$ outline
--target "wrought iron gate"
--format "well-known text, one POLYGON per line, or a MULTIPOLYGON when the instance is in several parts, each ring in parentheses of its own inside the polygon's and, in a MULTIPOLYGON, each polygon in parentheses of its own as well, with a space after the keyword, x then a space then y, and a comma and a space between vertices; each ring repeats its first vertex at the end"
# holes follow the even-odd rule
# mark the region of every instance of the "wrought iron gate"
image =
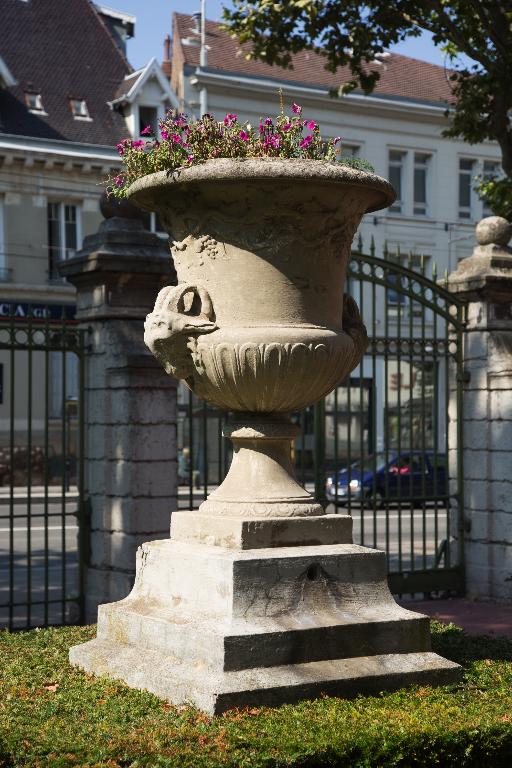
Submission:
POLYGON ((82 566, 85 541, 82 522, 84 518, 83 477, 83 454, 84 421, 83 402, 85 347, 84 333, 63 312, 60 320, 53 319, 54 307, 29 307, 25 318, 18 317, 13 306, 10 317, 0 321, 0 375, 1 381, 0 412, 0 627, 16 629, 53 624, 78 623, 83 617, 83 599, 82 566))
MULTIPOLYGON (((373 243, 369 255, 362 254, 361 242, 349 265, 347 291, 357 300, 371 340, 360 367, 321 403, 293 416, 301 426, 301 435, 294 445, 295 468, 301 481, 330 511, 347 512, 354 518, 354 542, 386 550, 388 557, 390 586, 397 594, 453 592, 460 593, 464 591, 462 536, 457 536, 455 546, 452 534, 461 527, 463 503, 461 418, 463 365, 462 352, 463 305, 438 283, 434 264, 431 277, 427 277, 427 260, 384 251, 383 258, 376 258, 373 243), (455 427, 449 433, 449 402, 455 427)), ((179 391, 178 457, 179 507, 195 509, 211 490, 222 481, 230 462, 229 443, 220 436, 225 415, 195 398, 184 386, 179 391)))

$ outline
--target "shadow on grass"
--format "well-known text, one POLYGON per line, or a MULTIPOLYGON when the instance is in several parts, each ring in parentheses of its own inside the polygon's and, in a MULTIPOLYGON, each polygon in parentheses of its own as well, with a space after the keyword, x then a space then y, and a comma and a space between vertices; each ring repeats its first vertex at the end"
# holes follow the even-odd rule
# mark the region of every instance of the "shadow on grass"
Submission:
POLYGON ((448 659, 467 667, 471 662, 486 659, 498 661, 512 661, 512 640, 505 637, 497 637, 482 635, 474 636, 466 634, 462 629, 452 624, 446 625, 433 621, 432 644, 432 650, 448 659))

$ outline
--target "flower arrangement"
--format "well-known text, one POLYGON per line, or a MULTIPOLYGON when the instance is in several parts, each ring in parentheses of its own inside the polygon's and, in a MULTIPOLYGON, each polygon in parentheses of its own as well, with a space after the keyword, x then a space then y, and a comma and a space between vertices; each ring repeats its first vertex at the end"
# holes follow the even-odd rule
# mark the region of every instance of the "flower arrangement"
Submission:
POLYGON ((125 167, 121 173, 107 180, 108 193, 120 198, 124 197, 131 183, 145 175, 160 171, 173 171, 199 164, 214 158, 261 158, 265 157, 309 159, 343 163, 359 169, 372 172, 373 168, 361 158, 341 157, 341 136, 327 141, 322 139, 318 122, 302 117, 302 107, 293 102, 290 116, 285 113, 281 101, 281 113, 274 119, 269 117, 261 118, 258 126, 240 122, 237 115, 233 113, 227 114, 222 121, 216 121, 209 113, 196 120, 189 120, 186 114, 170 111, 166 117, 159 122, 159 136, 153 136, 152 126, 147 126, 140 134, 148 138, 134 140, 127 138, 119 142, 116 147, 125 167))

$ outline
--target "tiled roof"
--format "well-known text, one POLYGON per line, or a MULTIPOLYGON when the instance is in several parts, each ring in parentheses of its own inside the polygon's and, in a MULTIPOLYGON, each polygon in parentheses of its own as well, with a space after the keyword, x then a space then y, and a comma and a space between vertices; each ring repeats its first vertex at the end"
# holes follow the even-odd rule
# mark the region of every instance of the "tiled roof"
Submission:
POLYGON ((0 54, 18 84, 0 91, 0 133, 105 145, 113 145, 126 130, 123 118, 108 106, 126 75, 131 72, 131 68, 100 15, 89 0, 1 0, 0 54), (25 104, 25 91, 40 92, 46 115, 29 113, 25 104), (70 109, 69 98, 85 99, 91 121, 74 119, 70 109))
MULTIPOLYGON (((277 80, 310 87, 336 88, 351 78, 347 67, 340 68, 335 75, 324 69, 325 58, 313 51, 303 51, 293 56, 293 69, 285 69, 258 61, 245 59, 243 54, 250 49, 246 44, 242 46, 215 22, 207 21, 206 26, 208 50, 208 69, 221 71, 236 75, 277 80)), ((453 100, 445 69, 440 66, 393 53, 388 55, 377 68, 381 76, 373 95, 434 104, 444 104, 453 100)), ((185 64, 199 66, 199 47, 181 45, 181 38, 190 36, 195 23, 187 14, 174 14, 173 45, 180 47, 185 64)))

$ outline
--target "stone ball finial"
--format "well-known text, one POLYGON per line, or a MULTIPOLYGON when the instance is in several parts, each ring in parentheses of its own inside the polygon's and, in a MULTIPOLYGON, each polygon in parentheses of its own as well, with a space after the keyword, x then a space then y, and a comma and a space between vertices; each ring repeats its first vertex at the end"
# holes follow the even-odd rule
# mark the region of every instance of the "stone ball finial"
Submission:
POLYGON ((504 218, 499 216, 491 216, 483 219, 476 225, 476 238, 480 246, 494 244, 506 247, 512 236, 512 224, 504 218))
POLYGON ((138 219, 143 220, 144 215, 142 211, 131 203, 126 199, 119 199, 109 195, 104 191, 100 200, 100 209, 102 214, 105 219, 116 217, 127 219, 138 219))

